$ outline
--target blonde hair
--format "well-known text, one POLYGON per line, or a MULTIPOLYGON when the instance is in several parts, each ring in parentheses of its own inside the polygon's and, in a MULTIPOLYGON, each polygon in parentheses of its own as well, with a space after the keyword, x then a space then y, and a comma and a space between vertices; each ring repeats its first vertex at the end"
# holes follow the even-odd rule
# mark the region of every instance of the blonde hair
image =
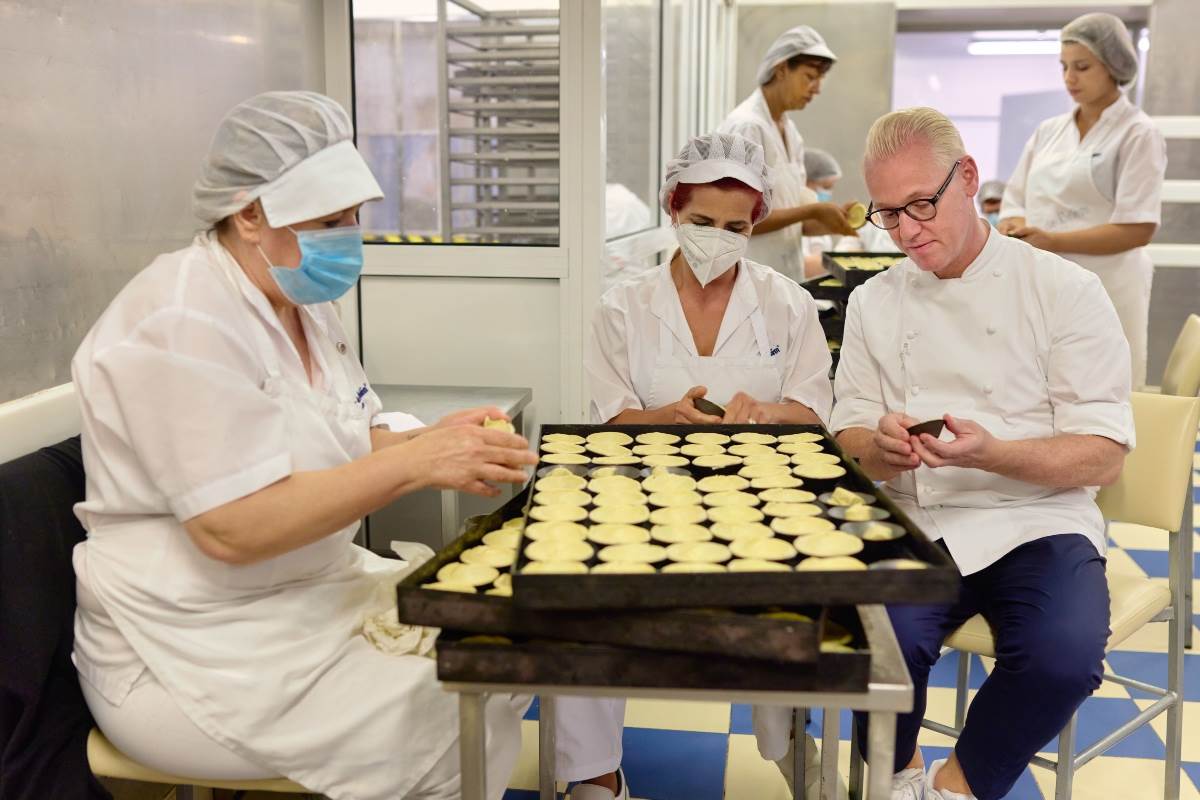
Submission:
POLYGON ((935 157, 947 169, 957 160, 966 155, 964 144, 958 131, 950 119, 935 109, 928 107, 916 107, 891 112, 877 119, 868 132, 863 165, 888 159, 914 143, 923 143, 929 146, 935 157))

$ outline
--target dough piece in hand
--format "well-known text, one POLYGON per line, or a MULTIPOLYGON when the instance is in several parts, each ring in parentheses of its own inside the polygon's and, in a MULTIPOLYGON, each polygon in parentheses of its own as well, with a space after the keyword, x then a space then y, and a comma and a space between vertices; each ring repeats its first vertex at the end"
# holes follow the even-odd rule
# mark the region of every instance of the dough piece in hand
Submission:
POLYGON ((593 556, 595 551, 591 545, 584 541, 560 539, 562 540, 544 540, 531 542, 525 549, 525 554, 529 560, 550 562, 571 561, 585 561, 593 556))
POLYGON ((510 421, 502 419, 493 419, 486 416, 482 423, 482 427, 490 429, 495 429, 502 430, 509 433, 516 433, 515 428, 510 421))
POLYGON ((795 540, 795 549, 804 555, 820 557, 851 556, 861 551, 864 545, 861 539, 847 533, 835 530, 803 536, 795 540))

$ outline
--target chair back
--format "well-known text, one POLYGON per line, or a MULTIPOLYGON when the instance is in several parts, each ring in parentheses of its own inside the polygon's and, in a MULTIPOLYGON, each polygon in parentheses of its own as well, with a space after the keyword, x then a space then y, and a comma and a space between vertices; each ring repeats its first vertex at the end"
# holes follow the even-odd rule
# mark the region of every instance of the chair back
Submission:
POLYGON ((1161 390, 1162 394, 1194 397, 1200 394, 1200 315, 1191 314, 1186 321, 1173 347, 1163 374, 1161 390))

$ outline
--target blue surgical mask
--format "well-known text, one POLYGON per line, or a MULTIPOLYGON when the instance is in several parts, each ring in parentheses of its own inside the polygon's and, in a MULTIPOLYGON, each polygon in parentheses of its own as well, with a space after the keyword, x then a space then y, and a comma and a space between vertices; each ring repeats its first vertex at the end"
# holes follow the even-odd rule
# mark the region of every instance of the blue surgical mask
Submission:
POLYGON ((999 211, 989 212, 985 216, 989 223, 994 227, 998 226, 999 216, 999 211))
POLYGON ((295 268, 273 266, 259 246, 259 251, 270 267, 269 272, 286 297, 296 304, 305 305, 332 301, 342 296, 353 287, 358 280, 363 267, 363 247, 361 227, 357 225, 327 229, 294 231, 301 251, 300 265, 295 268))
POLYGON ((831 190, 825 189, 819 189, 815 191, 819 202, 833 202, 833 194, 831 190))

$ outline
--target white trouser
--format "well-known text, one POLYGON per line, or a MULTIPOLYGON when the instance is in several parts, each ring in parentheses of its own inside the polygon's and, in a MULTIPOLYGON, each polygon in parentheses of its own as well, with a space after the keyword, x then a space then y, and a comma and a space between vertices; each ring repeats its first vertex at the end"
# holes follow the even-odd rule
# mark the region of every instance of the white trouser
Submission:
MULTIPOLYGON (((80 681, 85 699, 99 727, 118 750, 139 763, 166 773, 201 779, 250 780, 278 777, 269 770, 227 749, 204 733, 185 715, 162 685, 146 670, 119 707, 110 703, 84 679, 80 681)), ((485 707, 488 796, 497 800, 504 794, 521 749, 520 720, 531 700, 528 696, 491 695, 485 707)), ((455 745, 436 763, 407 796, 407 800, 455 800, 461 796, 459 750, 455 745)), ((378 740, 363 745, 390 750, 393 743, 378 740)))
POLYGON ((622 739, 626 702, 623 698, 558 697, 556 705, 556 778, 567 782, 588 780, 616 771, 622 760, 622 739))

